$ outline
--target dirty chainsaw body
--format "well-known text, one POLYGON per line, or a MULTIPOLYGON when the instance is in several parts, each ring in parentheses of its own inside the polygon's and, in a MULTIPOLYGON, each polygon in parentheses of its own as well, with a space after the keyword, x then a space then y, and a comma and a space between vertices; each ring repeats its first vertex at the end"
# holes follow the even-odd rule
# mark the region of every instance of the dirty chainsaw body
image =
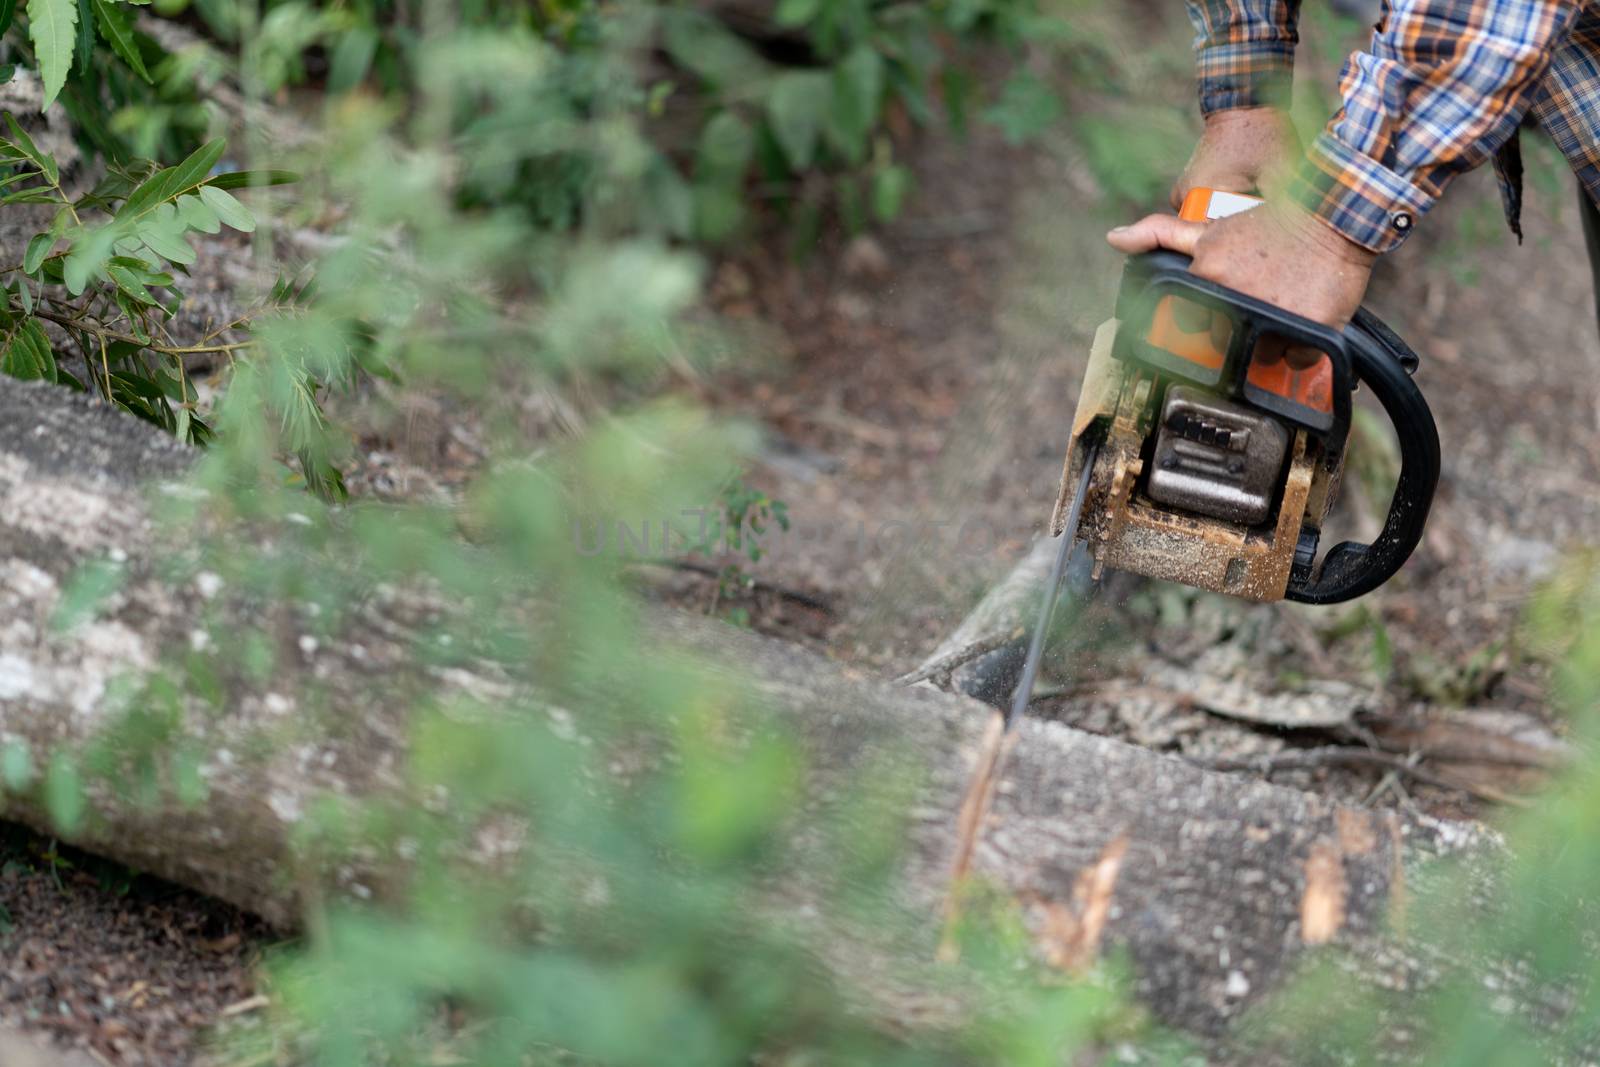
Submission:
MULTIPOLYGON (((1076 412, 1051 531, 1061 535, 1086 463, 1091 463, 1077 538, 1088 544, 1096 577, 1107 567, 1258 601, 1292 600, 1329 604, 1359 596, 1385 582, 1405 562, 1420 539, 1439 473, 1439 439, 1430 411, 1411 378, 1419 360, 1402 341, 1364 309, 1342 334, 1190 274, 1187 256, 1159 252, 1129 259, 1116 313, 1097 333, 1076 412), (1318 558, 1322 528, 1338 492, 1349 435, 1352 398, 1358 383, 1366 385, 1395 424, 1403 468, 1382 533, 1370 544, 1342 543, 1318 558), (1300 369, 1282 357, 1285 350, 1296 350, 1315 361, 1300 369)), ((1206 219, 1205 206, 1189 203, 1184 214, 1206 219)))
MULTIPOLYGON (((1051 527, 1057 543, 1038 615, 1005 714, 995 716, 961 805, 941 955, 951 954, 959 894, 1001 773, 1006 747, 1031 700, 1063 574, 1078 540, 1088 543, 1096 578, 1108 567, 1259 601, 1339 602, 1370 592, 1398 571, 1420 540, 1440 469, 1439 441, 1431 413, 1411 377, 1419 360, 1403 342, 1364 309, 1342 334, 1191 274, 1186 256, 1158 252, 1130 258, 1125 270, 1115 317, 1098 330, 1078 405, 1051 527), (1339 488, 1351 423, 1352 396, 1358 383, 1366 385, 1387 412, 1399 439, 1402 468, 1383 529, 1370 545, 1345 541, 1318 557, 1322 529, 1339 488)), ((1192 191, 1179 215, 1195 221, 1219 218, 1260 204, 1253 198, 1201 189, 1192 191)), ((1008 680, 1015 658, 1000 648, 986 657, 1008 680)))

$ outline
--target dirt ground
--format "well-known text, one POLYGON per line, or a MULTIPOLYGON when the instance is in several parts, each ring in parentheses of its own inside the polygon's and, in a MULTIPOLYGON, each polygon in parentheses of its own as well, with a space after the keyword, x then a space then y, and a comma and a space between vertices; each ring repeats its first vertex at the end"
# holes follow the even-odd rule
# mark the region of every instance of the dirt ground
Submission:
POLYGON ((264 1006, 256 994, 256 968, 268 937, 261 923, 221 903, 68 849, 57 849, 54 843, 0 823, 0 1024, 41 1035, 58 1045, 78 1050, 89 1062, 155 1066, 190 1062, 200 1035, 221 1021, 245 1017, 264 1006))
MULTIPOLYGON (((1438 420, 1445 467, 1426 542, 1399 578, 1353 607, 1248 606, 1151 583, 1113 579, 1053 656, 1035 710, 1091 730, 1230 766, 1364 803, 1417 805, 1436 813, 1490 817, 1531 788, 1559 751, 1562 722, 1546 696, 1546 663, 1521 633, 1527 602, 1568 549, 1600 542, 1600 343, 1569 178, 1531 181, 1526 243, 1519 247, 1495 222, 1492 182, 1472 178, 1380 272, 1372 303, 1423 356, 1420 380, 1438 420), (1319 694, 1351 710, 1343 722, 1295 730, 1205 696, 1198 679, 1235 681, 1266 700, 1319 694)), ((788 505, 793 527, 765 539, 770 555, 748 570, 757 587, 730 595, 714 576, 687 569, 652 573, 651 583, 677 602, 709 608, 887 675, 914 667, 1027 548, 1050 514, 1075 393, 1095 326, 1109 313, 1120 263, 1100 235, 1132 206, 1111 196, 1077 140, 1062 131, 1022 149, 979 127, 966 142, 928 138, 910 154, 917 190, 904 217, 867 238, 832 234, 802 263, 780 243, 717 264, 709 304, 764 349, 752 369, 708 374, 686 386, 706 403, 761 426, 766 444, 752 480, 788 505)), ((269 938, 252 920, 196 896, 55 854, 49 842, 8 831, 0 850, 0 1020, 115 1064, 183 1064, 196 1055, 207 1027, 257 1010, 257 964, 269 938)), ((1368 533, 1384 501, 1352 479, 1343 524, 1368 533)), ((351 483, 359 489, 387 476, 394 451, 376 441, 351 483)), ((1381 438, 1363 439, 1356 470, 1384 470, 1381 438)))

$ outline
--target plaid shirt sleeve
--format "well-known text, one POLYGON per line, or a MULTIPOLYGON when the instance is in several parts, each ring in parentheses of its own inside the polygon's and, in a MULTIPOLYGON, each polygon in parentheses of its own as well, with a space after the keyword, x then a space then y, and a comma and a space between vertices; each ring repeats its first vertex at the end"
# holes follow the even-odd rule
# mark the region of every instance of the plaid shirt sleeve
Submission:
POLYGON ((1292 75, 1300 0, 1185 0, 1189 16, 1196 32, 1195 48, 1201 109, 1206 114, 1227 109, 1255 107, 1285 100, 1292 75))
POLYGON ((1373 36, 1370 51, 1351 54, 1341 76, 1342 107, 1312 144, 1290 182, 1290 194, 1345 237, 1375 252, 1389 251, 1404 241, 1452 179, 1488 161, 1514 134, 1533 99, 1555 48, 1584 4, 1582 0, 1396 0, 1373 36))

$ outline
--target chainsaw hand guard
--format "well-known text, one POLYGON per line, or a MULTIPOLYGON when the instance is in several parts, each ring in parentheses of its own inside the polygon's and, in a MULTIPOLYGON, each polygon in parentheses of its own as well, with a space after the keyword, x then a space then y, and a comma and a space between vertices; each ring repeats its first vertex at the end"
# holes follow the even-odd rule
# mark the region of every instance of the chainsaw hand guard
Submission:
POLYGON ((1393 423, 1399 444, 1402 466, 1383 529, 1370 545, 1343 541, 1325 554, 1317 578, 1292 576, 1286 598, 1312 604, 1336 603, 1356 598, 1380 586, 1398 571, 1421 541, 1442 465, 1437 427, 1422 394, 1411 377, 1420 362, 1415 352, 1377 317, 1363 307, 1343 332, 1357 380, 1366 383, 1393 423))
POLYGON ((1342 451, 1350 420, 1350 397, 1354 389, 1350 356, 1339 332, 1189 272, 1190 257, 1175 252, 1159 251, 1129 258, 1117 300, 1117 317, 1129 327, 1119 333, 1116 356, 1237 399, 1329 441, 1331 451, 1342 451), (1268 370, 1255 354, 1265 344, 1310 350, 1323 356, 1312 371, 1325 379, 1315 400, 1287 388, 1275 392, 1268 370), (1185 330, 1182 320, 1185 310, 1211 319, 1185 330))
POLYGON ((1266 414, 1319 440, 1330 474, 1337 475, 1349 436, 1353 392, 1358 382, 1366 382, 1394 425, 1403 465, 1382 532, 1371 544, 1344 542, 1329 550, 1317 565, 1314 530, 1298 548, 1284 597, 1305 603, 1328 604, 1352 599, 1376 588, 1396 573, 1419 544, 1439 475, 1440 449, 1435 422, 1412 376, 1419 362, 1415 353, 1379 319, 1363 308, 1342 333, 1190 273, 1188 256, 1162 250, 1129 258, 1118 299, 1117 314, 1122 323, 1112 355, 1119 361, 1145 366, 1163 377, 1189 383, 1266 414), (1303 373, 1255 357, 1264 340, 1274 345, 1314 350, 1324 357, 1303 373))

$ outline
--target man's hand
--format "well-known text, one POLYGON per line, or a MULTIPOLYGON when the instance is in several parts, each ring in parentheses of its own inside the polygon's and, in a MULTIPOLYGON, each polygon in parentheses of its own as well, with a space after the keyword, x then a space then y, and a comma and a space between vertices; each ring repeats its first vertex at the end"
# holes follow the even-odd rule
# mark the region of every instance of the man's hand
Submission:
POLYGON ((1272 187, 1274 174, 1300 156, 1301 147, 1287 115, 1277 108, 1259 107, 1215 112, 1206 118, 1203 133, 1190 160, 1171 190, 1171 205, 1177 209, 1190 189, 1198 187, 1237 193, 1249 193, 1272 187))
MULTIPOLYGON (((1163 248, 1191 255, 1193 273, 1317 322, 1342 330, 1361 304, 1376 255, 1347 240, 1299 207, 1269 201, 1261 206, 1211 223, 1188 222, 1166 214, 1151 215, 1131 225, 1114 229, 1106 236, 1112 247, 1129 254, 1163 248)), ((1288 359, 1299 367, 1315 362, 1316 354, 1289 352, 1288 359)))

